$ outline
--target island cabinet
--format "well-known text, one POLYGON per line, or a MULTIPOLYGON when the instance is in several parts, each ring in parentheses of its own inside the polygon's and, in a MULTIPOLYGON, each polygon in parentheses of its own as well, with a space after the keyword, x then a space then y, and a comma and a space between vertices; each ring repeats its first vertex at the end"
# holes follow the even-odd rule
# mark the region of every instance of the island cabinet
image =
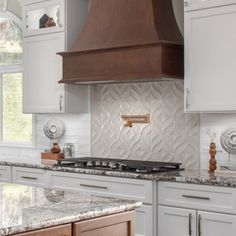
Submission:
POLYGON ((134 236, 134 213, 132 212, 128 212, 126 213, 118 214, 100 218, 80 222, 76 223, 73 224, 73 236, 126 236, 134 236))
POLYGON ((235 201, 236 197, 236 189, 221 187, 196 185, 176 183, 158 182, 158 236, 214 236, 221 236, 225 235, 230 236, 235 236, 236 228, 236 205, 235 201))
POLYGON ((88 10, 88 1, 82 0, 22 0, 23 37, 23 112, 26 113, 83 113, 88 111, 89 107, 89 86, 69 85, 59 84, 58 81, 62 79, 62 60, 57 53, 64 51, 71 50, 75 43, 83 26, 88 10), (47 24, 47 18, 52 18, 54 22, 53 26, 47 24))
POLYGON ((235 68, 236 54, 236 44, 235 46, 236 31, 233 22, 236 22, 236 0, 213 0, 209 1, 195 0, 186 0, 185 3, 185 86, 185 112, 236 112, 236 95, 235 91, 236 83, 236 72, 235 68))
POLYGON ((42 230, 37 230, 29 232, 17 234, 14 235, 17 236, 72 236, 72 228, 71 224, 65 224, 67 225, 62 225, 48 228, 40 229, 42 230))
POLYGON ((63 225, 47 228, 42 229, 24 233, 16 234, 14 236, 134 236, 134 221, 135 219, 133 210, 128 212, 118 214, 110 215, 89 220, 86 220, 79 222, 63 225))

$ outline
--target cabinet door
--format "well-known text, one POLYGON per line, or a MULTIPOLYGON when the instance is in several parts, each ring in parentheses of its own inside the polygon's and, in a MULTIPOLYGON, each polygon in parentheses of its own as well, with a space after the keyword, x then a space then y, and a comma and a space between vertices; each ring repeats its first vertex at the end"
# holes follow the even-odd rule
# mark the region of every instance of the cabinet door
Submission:
POLYGON ((154 236, 154 223, 153 206, 144 205, 140 208, 137 208, 135 212, 135 236, 154 236))
POLYGON ((196 236, 196 211, 192 210, 183 209, 170 207, 159 206, 158 209, 158 236, 196 236))
POLYGON ((73 224, 73 236, 134 236, 134 220, 135 222, 134 212, 130 211, 132 212, 126 212, 118 214, 115 214, 97 218, 95 219, 87 220, 76 223, 73 224))
POLYGON ((23 91, 23 109, 24 113, 57 113, 64 112, 64 96, 65 89, 64 85, 57 83, 62 77, 62 62, 60 56, 55 53, 65 50, 65 33, 56 33, 54 34, 46 35, 29 37, 24 39, 24 68, 23 91))
POLYGON ((236 68, 235 64, 236 60, 236 28, 232 22, 236 22, 236 5, 229 5, 231 6, 226 6, 189 12, 185 12, 185 96, 185 110, 187 111, 200 112, 212 112, 217 111, 221 112, 236 111, 236 89, 236 68))
POLYGON ((232 215, 221 214, 217 213, 203 212, 199 211, 201 212, 198 212, 198 235, 205 236, 235 236, 236 228, 236 216, 232 215))
POLYGON ((30 36, 44 34, 59 32, 61 32, 65 30, 65 0, 53 0, 41 1, 37 0, 31 1, 33 0, 27 1, 23 0, 23 5, 24 3, 23 10, 23 30, 24 36, 30 36), (56 26, 46 27, 46 24, 40 26, 40 20, 45 14, 49 17, 54 19, 53 20, 56 26))

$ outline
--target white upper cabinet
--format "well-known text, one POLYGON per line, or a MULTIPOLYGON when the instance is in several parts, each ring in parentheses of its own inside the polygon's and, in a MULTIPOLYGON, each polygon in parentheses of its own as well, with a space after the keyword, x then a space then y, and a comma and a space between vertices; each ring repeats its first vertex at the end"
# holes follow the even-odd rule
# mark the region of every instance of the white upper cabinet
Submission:
POLYGON ((59 84, 58 81, 62 79, 62 58, 56 53, 71 50, 77 40, 85 22, 88 9, 88 0, 47 0, 43 1, 35 0, 23 0, 23 55, 23 63, 24 67, 23 76, 23 112, 26 113, 81 113, 88 112, 89 108, 89 86, 69 85, 59 84), (53 25, 49 25, 45 23, 48 18, 53 18, 53 25), (43 23, 40 26, 40 18, 43 23), (42 21, 42 17, 46 18, 42 21))
POLYGON ((24 39, 24 76, 23 85, 24 91, 23 95, 24 113, 45 113, 43 112, 51 113, 65 112, 64 96, 65 98, 65 86, 58 83, 58 79, 62 77, 62 65, 60 56, 56 55, 57 52, 63 50, 65 47, 65 37, 64 33, 56 33, 58 34, 40 35, 41 36, 28 37, 24 39))
POLYGON ((236 112, 236 67, 236 29, 235 25, 236 19, 236 1, 211 0, 201 1, 193 0, 186 4, 185 10, 185 111, 190 112, 236 112), (187 11, 191 4, 194 4, 195 11, 187 11), (203 5, 207 6, 208 2, 210 5, 203 10, 203 5), (212 7, 213 3, 215 3, 217 7, 212 7), (230 3, 233 5, 225 5, 230 3))
POLYGON ((23 14, 23 32, 24 36, 28 36, 46 33, 51 33, 55 32, 64 31, 65 29, 65 0, 49 0, 51 1, 38 2, 38 3, 26 5, 23 9, 24 9, 23 14), (53 18, 53 20, 54 26, 48 27, 44 27, 44 25, 40 23, 40 18, 43 22, 43 17, 47 15, 49 17, 53 18))

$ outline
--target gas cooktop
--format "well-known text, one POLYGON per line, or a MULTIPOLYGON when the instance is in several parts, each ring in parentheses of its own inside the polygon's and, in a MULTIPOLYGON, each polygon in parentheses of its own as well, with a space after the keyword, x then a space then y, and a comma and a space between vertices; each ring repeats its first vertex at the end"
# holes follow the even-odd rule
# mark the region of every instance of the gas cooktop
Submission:
POLYGON ((162 162, 143 161, 135 160, 116 159, 106 158, 86 157, 82 157, 84 158, 74 158, 66 159, 58 161, 58 166, 65 167, 77 168, 98 169, 103 170, 122 171, 140 173, 155 173, 160 172, 177 171, 184 170, 184 169, 179 167, 183 164, 182 163, 162 162))

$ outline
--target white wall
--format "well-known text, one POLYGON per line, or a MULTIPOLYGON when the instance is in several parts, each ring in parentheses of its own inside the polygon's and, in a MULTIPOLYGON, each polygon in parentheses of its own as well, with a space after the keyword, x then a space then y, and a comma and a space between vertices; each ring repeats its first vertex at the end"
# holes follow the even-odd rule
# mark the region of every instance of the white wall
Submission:
POLYGON ((21 10, 21 6, 19 1, 17 0, 7 0, 7 10, 13 13, 19 18, 21 19, 22 14, 21 10))

